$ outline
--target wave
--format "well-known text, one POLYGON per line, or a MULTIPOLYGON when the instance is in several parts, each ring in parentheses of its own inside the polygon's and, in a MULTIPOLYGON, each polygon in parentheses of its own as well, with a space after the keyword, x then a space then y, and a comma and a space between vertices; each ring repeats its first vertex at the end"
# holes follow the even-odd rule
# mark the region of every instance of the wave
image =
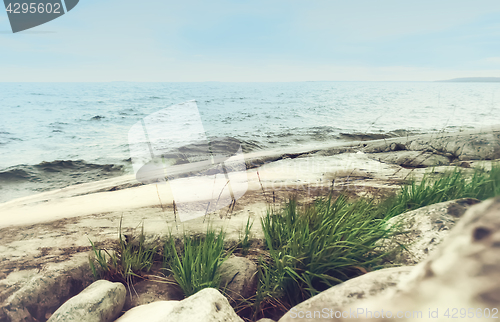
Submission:
POLYGON ((341 139, 352 141, 364 141, 384 139, 406 136, 411 135, 421 134, 422 132, 415 131, 409 130, 399 129, 394 131, 379 133, 368 133, 370 132, 364 133, 357 132, 347 133, 340 133, 338 137, 341 139))
MULTIPOLYGON (((44 162, 34 165, 18 165, 0 171, 0 182, 6 184, 17 184, 22 182, 29 183, 62 183, 67 182, 64 186, 73 184, 105 179, 123 174, 125 168, 121 165, 111 164, 100 164, 88 163, 82 160, 57 160, 49 162, 44 162)), ((61 188, 59 185, 51 188, 61 188)))
POLYGON ((82 171, 89 170, 100 170, 105 172, 122 171, 122 165, 108 164, 98 164, 88 163, 82 160, 56 160, 49 162, 42 162, 34 166, 43 170, 43 171, 54 172, 58 172, 66 170, 78 170, 82 171))
POLYGON ((206 142, 194 143, 189 144, 173 149, 169 152, 162 155, 165 158, 171 160, 171 164, 181 164, 198 161, 206 159, 209 153, 213 155, 224 156, 228 157, 236 154, 240 147, 240 145, 243 153, 247 153, 262 149, 262 146, 257 141, 249 140, 240 140, 233 137, 208 137, 209 144, 207 146, 206 142))
POLYGON ((29 180, 31 177, 30 173, 22 169, 15 168, 13 169, 4 171, 0 171, 0 180, 3 181, 18 181, 29 180))
POLYGON ((12 133, 5 131, 0 131, 0 145, 5 145, 11 142, 12 141, 24 141, 20 138, 19 138, 11 136, 12 134, 12 133))

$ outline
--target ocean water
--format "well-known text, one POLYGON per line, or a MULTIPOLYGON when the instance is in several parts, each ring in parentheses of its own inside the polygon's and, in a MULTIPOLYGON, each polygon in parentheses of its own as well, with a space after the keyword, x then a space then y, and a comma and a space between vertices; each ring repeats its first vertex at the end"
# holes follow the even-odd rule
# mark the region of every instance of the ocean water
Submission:
MULTIPOLYGON (((284 83, 142 83, 114 82, 110 83, 0 83, 0 202, 50 189, 132 173, 128 143, 128 132, 132 125, 148 115, 173 105, 195 99, 207 137, 230 137, 242 142, 244 152, 302 145, 333 140, 346 140, 355 137, 348 134, 365 133, 390 136, 445 131, 449 132, 472 129, 487 129, 500 124, 500 83, 379 82, 306 82, 284 83)), ((189 143, 188 137, 181 132, 177 138, 172 138, 172 152, 189 143)), ((180 110, 172 114, 172 121, 179 125, 187 124, 180 110)))

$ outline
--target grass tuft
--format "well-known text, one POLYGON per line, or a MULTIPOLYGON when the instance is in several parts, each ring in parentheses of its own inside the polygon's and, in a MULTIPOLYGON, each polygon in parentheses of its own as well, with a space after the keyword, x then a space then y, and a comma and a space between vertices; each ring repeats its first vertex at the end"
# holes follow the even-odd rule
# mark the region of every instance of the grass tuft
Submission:
POLYGON ((462 169, 457 167, 453 170, 440 175, 433 179, 430 173, 425 174, 422 180, 418 184, 414 178, 407 184, 402 186, 399 193, 394 197, 390 198, 383 203, 380 207, 386 209, 386 217, 392 217, 407 211, 417 209, 429 205, 441 202, 463 198, 475 198, 480 200, 484 200, 495 196, 500 195, 500 164, 495 164, 489 172, 482 168, 475 168, 471 176, 462 169))
POLYGON ((183 251, 179 252, 176 248, 174 239, 171 235, 165 244, 164 251, 165 261, 169 267, 168 271, 171 271, 175 280, 182 289, 186 297, 196 293, 200 290, 206 288, 218 288, 220 283, 220 276, 218 272, 218 268, 229 256, 231 252, 225 252, 224 247, 224 240, 225 234, 222 229, 217 235, 213 229, 207 229, 206 236, 197 238, 184 235, 183 242, 183 251))
POLYGON ((149 272, 153 264, 156 251, 156 247, 149 247, 145 245, 144 227, 142 226, 141 232, 136 240, 130 241, 123 237, 121 227, 122 221, 120 220, 119 236, 118 245, 114 250, 110 250, 98 247, 96 244, 89 240, 93 249, 94 258, 89 257, 89 263, 93 274, 95 278, 104 278, 113 281, 119 281, 128 285, 132 283, 133 278, 141 276, 145 272, 149 272))
POLYGON ((269 210, 261 222, 267 247, 270 255, 270 261, 261 265, 259 292, 262 299, 267 298, 281 299, 290 305, 294 305, 334 285, 361 274, 381 263, 385 254, 378 252, 376 242, 391 235, 391 231, 385 228, 385 220, 379 218, 376 206, 373 202, 362 199, 350 203, 345 196, 341 195, 334 200, 330 197, 317 199, 311 206, 299 207, 295 199, 290 199, 282 210, 278 211, 269 210))

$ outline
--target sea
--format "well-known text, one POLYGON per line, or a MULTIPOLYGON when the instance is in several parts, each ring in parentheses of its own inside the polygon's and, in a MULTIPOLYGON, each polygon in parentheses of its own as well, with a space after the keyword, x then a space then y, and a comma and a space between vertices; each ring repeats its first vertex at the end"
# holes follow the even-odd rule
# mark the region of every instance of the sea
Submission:
POLYGON ((109 82, 105 83, 0 83, 0 203, 40 192, 92 181, 133 173, 129 143, 129 130, 137 123, 156 112, 169 109, 169 126, 175 124, 168 132, 172 136, 167 148, 178 152, 200 137, 189 135, 191 115, 184 115, 178 104, 195 100, 203 130, 207 138, 220 139, 219 144, 240 142, 244 153, 302 146, 360 139, 405 136, 410 134, 452 132, 476 129, 488 129, 500 124, 500 83, 404 82, 298 82, 276 83, 226 83, 214 82, 192 83, 154 83, 109 82))

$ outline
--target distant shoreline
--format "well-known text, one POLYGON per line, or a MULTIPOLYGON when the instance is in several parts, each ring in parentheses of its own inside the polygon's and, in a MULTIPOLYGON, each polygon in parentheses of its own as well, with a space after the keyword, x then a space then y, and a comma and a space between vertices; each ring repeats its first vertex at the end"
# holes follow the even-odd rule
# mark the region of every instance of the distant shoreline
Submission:
POLYGON ((436 82, 500 82, 500 77, 466 77, 462 78, 456 78, 448 80, 440 80, 436 82))

